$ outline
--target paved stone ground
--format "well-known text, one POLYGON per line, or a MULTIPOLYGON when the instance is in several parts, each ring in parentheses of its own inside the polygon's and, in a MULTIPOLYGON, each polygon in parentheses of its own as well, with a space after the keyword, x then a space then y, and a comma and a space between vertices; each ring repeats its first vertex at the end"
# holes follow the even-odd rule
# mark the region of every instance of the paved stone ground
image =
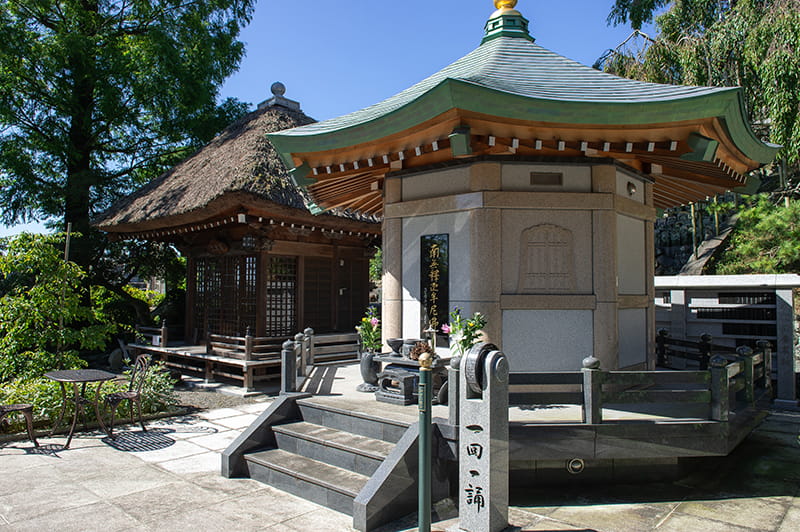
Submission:
MULTIPOLYGON (((352 518, 248 479, 226 479, 219 476, 220 452, 265 408, 265 402, 232 406, 148 423, 149 430, 144 434, 136 427, 121 427, 115 442, 96 432, 78 434, 69 450, 62 449, 64 437, 41 438, 42 447, 37 450, 26 440, 0 444, 0 532, 57 530, 64 531, 218 531, 350 531, 352 518)), ((697 461, 688 476, 679 482, 630 486, 585 486, 538 488, 512 494, 511 523, 523 531, 597 531, 602 532, 653 531, 759 531, 794 532, 800 529, 800 414, 774 412, 730 457, 697 461)), ((416 516, 382 527, 381 532, 415 530, 416 516)), ((455 529, 456 520, 436 521, 434 530, 455 529)))

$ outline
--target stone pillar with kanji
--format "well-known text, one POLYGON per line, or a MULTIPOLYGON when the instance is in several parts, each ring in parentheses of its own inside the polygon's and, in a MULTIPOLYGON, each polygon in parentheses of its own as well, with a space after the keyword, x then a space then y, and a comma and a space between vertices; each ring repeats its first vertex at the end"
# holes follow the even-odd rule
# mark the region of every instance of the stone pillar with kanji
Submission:
POLYGON ((497 532, 508 527, 509 428, 508 423, 508 363, 505 355, 492 344, 480 343, 473 347, 461 361, 461 374, 460 399, 461 415, 459 433, 459 529, 469 532, 497 532))

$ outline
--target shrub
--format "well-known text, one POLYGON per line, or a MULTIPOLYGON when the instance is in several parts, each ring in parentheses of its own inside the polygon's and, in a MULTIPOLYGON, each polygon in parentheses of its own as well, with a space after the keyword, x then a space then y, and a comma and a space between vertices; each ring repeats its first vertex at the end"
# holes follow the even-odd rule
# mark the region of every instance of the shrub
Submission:
MULTIPOLYGON (((61 390, 59 384, 46 378, 24 379, 16 379, 5 384, 0 390, 0 404, 27 403, 34 405, 34 420, 37 425, 51 428, 57 419, 62 406, 61 390)), ((148 373, 143 387, 142 404, 143 415, 165 412, 179 403, 173 388, 174 383, 162 362, 155 362, 148 373)), ((111 393, 127 390, 131 372, 125 371, 121 379, 103 383, 99 403, 102 415, 107 419, 111 415, 104 407, 103 400, 105 396, 111 393)), ((9 430, 13 432, 25 431, 24 419, 20 417, 16 419, 8 418, 10 426, 9 430)), ((119 406, 115 414, 116 419, 129 419, 129 411, 127 401, 119 406)), ((64 428, 71 418, 74 406, 68 399, 67 407, 61 427, 64 428)), ((86 391, 86 397, 93 401, 97 389, 96 385, 88 385, 86 391)), ((87 411, 87 419, 94 420, 94 413, 87 411)), ((68 398, 73 393, 71 386, 67 385, 68 398)))
POLYGON ((3 292, 0 298, 0 383, 16 379, 37 380, 44 372, 54 369, 80 368, 85 364, 78 356, 78 349, 93 350, 104 348, 107 340, 116 329, 115 325, 88 303, 89 296, 82 290, 82 281, 87 275, 79 266, 62 258, 64 235, 34 235, 25 233, 0 241, 0 274, 3 292))

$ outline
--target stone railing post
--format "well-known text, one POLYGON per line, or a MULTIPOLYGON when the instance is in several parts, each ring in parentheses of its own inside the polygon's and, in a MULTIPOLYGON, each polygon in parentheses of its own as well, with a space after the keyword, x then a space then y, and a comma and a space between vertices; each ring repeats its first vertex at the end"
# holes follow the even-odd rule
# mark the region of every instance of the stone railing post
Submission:
POLYGON ((770 342, 766 340, 759 340, 756 344, 758 349, 763 355, 763 381, 761 384, 764 389, 769 391, 771 397, 772 389, 772 346, 770 342))
POLYGON ((729 418, 729 381, 727 365, 728 361, 723 357, 718 355, 711 358, 710 362, 711 370, 711 420, 716 421, 727 422, 729 418))
POLYGON ((746 346, 740 346, 735 350, 738 356, 743 365, 744 369, 745 389, 744 387, 745 397, 745 401, 751 406, 755 404, 755 388, 754 390, 755 378, 754 363, 753 359, 754 353, 750 347, 746 346))
POLYGON ((295 342, 290 339, 282 343, 281 360, 281 387, 280 394, 284 395, 290 393, 296 392, 296 361, 295 342))
POLYGON ((247 327, 245 335, 245 361, 249 361, 253 360, 252 356, 253 348, 253 336, 251 335, 251 331, 250 327, 247 327))
POLYGON ((603 373, 600 369, 600 361, 592 355, 583 359, 582 363, 584 404, 583 405, 583 422, 587 424, 598 424, 602 423, 602 387, 603 373))
POLYGON ((306 359, 304 351, 304 345, 305 335, 302 333, 297 333, 294 338, 296 358, 295 359, 297 362, 297 370, 296 374, 298 377, 306 375, 306 359))
POLYGON ((657 361, 657 365, 663 367, 667 367, 668 363, 666 341, 669 336, 669 333, 667 329, 662 328, 658 330, 656 341, 657 347, 656 346, 657 361))
POLYGON ((509 475, 509 443, 508 398, 509 366, 505 355, 492 344, 478 343, 460 360, 461 423, 459 427, 459 487, 458 502, 460 530, 471 532, 498 532, 508 527, 509 475))
POLYGON ((700 354, 700 364, 699 368, 702 372, 708 369, 709 361, 711 357, 713 337, 709 334, 705 333, 700 336, 699 348, 700 354))
POLYGON ((315 363, 313 348, 313 342, 315 331, 310 327, 303 330, 304 338, 303 342, 304 348, 304 355, 306 359, 306 369, 307 371, 306 376, 310 374, 310 372, 313 367, 315 363))

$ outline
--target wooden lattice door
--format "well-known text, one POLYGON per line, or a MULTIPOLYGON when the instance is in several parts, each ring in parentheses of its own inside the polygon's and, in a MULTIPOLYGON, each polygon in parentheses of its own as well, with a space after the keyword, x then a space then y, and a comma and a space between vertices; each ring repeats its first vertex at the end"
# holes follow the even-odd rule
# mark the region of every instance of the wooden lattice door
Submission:
POLYGON ((248 328, 255 332, 257 304, 257 287, 258 257, 254 255, 241 255, 237 256, 202 257, 195 260, 195 282, 194 313, 195 327, 199 332, 198 338, 204 338, 208 333, 241 336, 245 334, 248 328))

